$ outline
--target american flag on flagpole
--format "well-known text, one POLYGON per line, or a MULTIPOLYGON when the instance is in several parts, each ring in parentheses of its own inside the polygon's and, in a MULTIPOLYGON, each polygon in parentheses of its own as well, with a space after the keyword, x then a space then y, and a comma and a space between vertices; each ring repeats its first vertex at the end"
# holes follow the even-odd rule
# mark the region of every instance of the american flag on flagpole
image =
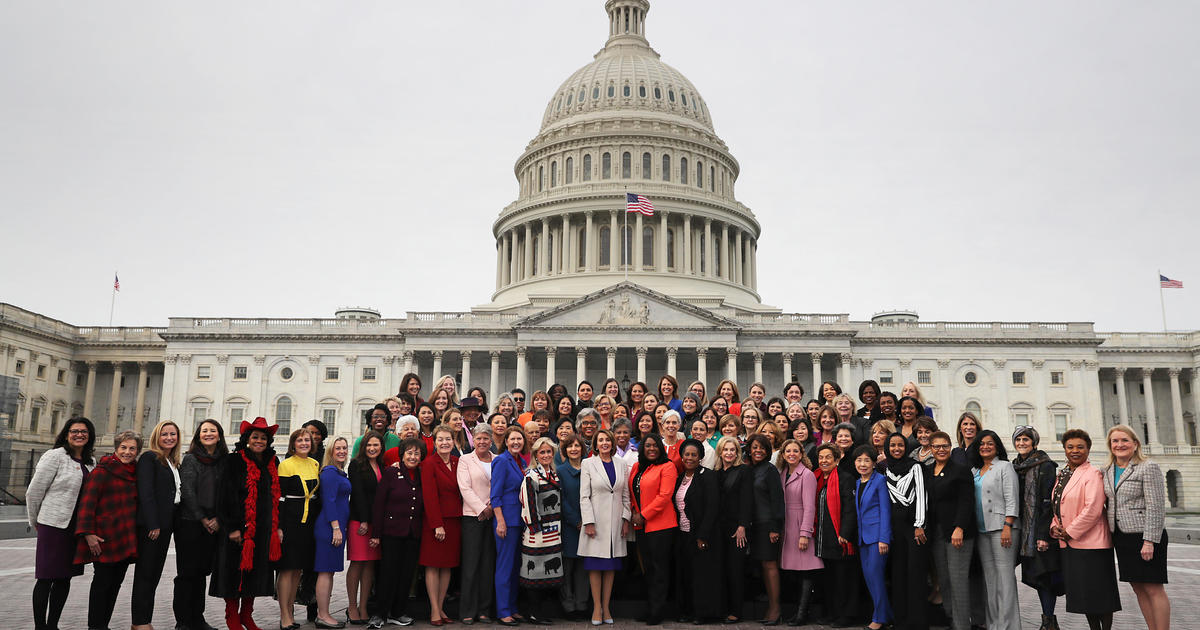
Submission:
POLYGON ((1160 288, 1184 288, 1182 281, 1174 280, 1160 274, 1160 288))
POLYGON ((645 216, 654 216, 654 207, 648 198, 644 196, 631 193, 626 193, 626 199, 627 203, 626 208, 627 213, 632 212, 637 212, 645 216))
POLYGON ((120 289, 119 277, 115 273, 114 278, 114 283, 113 287, 114 291, 119 291, 120 289))

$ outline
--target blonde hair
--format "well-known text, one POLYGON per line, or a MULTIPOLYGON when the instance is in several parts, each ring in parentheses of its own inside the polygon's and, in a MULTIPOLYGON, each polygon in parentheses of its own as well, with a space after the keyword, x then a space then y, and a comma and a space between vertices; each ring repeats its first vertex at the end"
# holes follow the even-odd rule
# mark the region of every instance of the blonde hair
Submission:
MULTIPOLYGON (((442 389, 443 384, 448 381, 454 386, 447 392, 450 397, 450 401, 452 405, 457 405, 459 402, 457 391, 457 383, 454 377, 450 375, 443 375, 435 383, 431 391, 435 393, 442 389)), ((432 400, 435 394, 431 393, 430 398, 432 400)))
POLYGON ((334 452, 338 443, 339 442, 346 443, 348 448, 349 446, 348 440, 344 437, 337 437, 331 445, 325 450, 324 459, 322 463, 322 467, 332 465, 339 469, 344 469, 347 463, 338 464, 334 459, 334 452))
POLYGON ((718 420, 717 427, 717 433, 720 433, 722 428, 727 424, 732 422, 736 429, 736 434, 741 434, 743 427, 740 417, 732 414, 726 414, 718 420))
POLYGON ((178 425, 173 420, 162 420, 156 425, 151 434, 147 448, 148 451, 155 453, 158 462, 164 465, 170 465, 177 468, 180 463, 180 453, 182 441, 182 433, 178 425), (163 429, 168 425, 175 427, 177 434, 177 443, 168 451, 163 451, 159 443, 160 436, 163 429))
POLYGON ((700 403, 700 407, 704 407, 708 405, 709 401, 707 395, 707 389, 703 382, 699 381, 693 381, 688 387, 687 391, 684 392, 684 394, 691 392, 693 387, 700 384, 702 390, 704 393, 701 397, 700 403))
POLYGON ((877 430, 882 429, 884 430, 885 444, 886 446, 886 439, 892 434, 896 432, 896 429, 894 423, 887 419, 876 422, 871 428, 870 435, 873 436, 877 430))
POLYGON ((1128 425, 1123 424, 1119 424, 1110 428, 1106 435, 1106 446, 1109 446, 1109 454, 1107 466, 1111 467, 1116 465, 1116 457, 1112 454, 1110 445, 1112 433, 1119 431, 1125 433, 1131 438, 1135 445, 1135 449, 1133 454, 1130 459, 1130 464, 1139 464, 1148 461, 1142 450, 1142 445, 1140 440, 1133 428, 1128 425))
POLYGON ((724 436, 718 440, 716 447, 716 464, 721 470, 725 469, 725 464, 722 453, 726 444, 730 444, 734 447, 736 455, 732 466, 737 466, 743 464, 742 448, 737 438, 730 436, 724 436))
POLYGON ((853 416, 856 409, 857 408, 852 397, 846 393, 841 393, 834 397, 834 399, 830 402, 830 406, 834 408, 835 416, 840 420, 840 415, 837 415, 837 404, 843 399, 850 403, 851 412, 850 415, 853 416))
POLYGON ((533 446, 530 452, 532 456, 531 463, 536 460, 537 454, 543 447, 549 447, 553 452, 557 452, 556 444, 548 437, 539 437, 533 444, 533 446))
MULTIPOLYGON (((906 387, 911 385, 915 393, 914 398, 922 405, 922 409, 918 410, 919 414, 924 414, 924 410, 923 407, 926 406, 926 402, 921 391, 915 382, 909 381, 902 386, 901 391, 906 387)), ((981 426, 979 430, 983 430, 981 426)))

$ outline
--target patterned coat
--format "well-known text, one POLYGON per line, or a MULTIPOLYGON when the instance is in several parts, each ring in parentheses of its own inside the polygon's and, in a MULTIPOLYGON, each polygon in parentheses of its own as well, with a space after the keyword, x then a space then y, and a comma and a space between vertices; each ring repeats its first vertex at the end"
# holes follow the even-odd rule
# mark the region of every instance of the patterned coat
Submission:
POLYGON ((563 576, 561 527, 562 501, 561 484, 556 471, 534 464, 526 473, 520 495, 522 520, 525 526, 522 533, 521 547, 520 586, 533 589, 556 589, 562 584, 563 576))
POLYGON ((1116 532, 1118 522, 1123 533, 1142 533, 1143 539, 1156 544, 1160 542, 1164 527, 1165 507, 1165 479, 1158 465, 1150 460, 1139 464, 1132 464, 1126 468, 1118 482, 1114 483, 1115 472, 1112 465, 1103 468, 1104 482, 1103 486, 1107 501, 1107 519, 1110 532, 1116 532))
POLYGON ((103 458, 98 466, 90 473, 81 493, 76 531, 78 541, 75 559, 76 565, 90 562, 112 563, 135 558, 137 549, 136 531, 137 501, 136 468, 133 463, 123 464, 113 454, 103 458), (97 557, 90 552, 85 537, 88 533, 96 535, 105 540, 100 544, 101 554, 97 557))

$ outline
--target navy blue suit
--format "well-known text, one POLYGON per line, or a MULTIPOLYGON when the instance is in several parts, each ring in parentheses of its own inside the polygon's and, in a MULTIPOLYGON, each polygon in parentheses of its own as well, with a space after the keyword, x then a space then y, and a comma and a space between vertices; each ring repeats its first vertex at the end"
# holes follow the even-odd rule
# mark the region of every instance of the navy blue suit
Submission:
POLYGON ((493 458, 491 484, 491 505, 494 510, 502 513, 507 529, 506 537, 495 536, 496 548, 495 583, 497 613, 500 618, 509 617, 517 613, 517 593, 519 574, 519 553, 522 527, 520 493, 524 477, 521 462, 506 451, 493 458))
POLYGON ((879 473, 873 472, 867 481, 858 480, 855 485, 855 499, 858 527, 858 539, 861 563, 865 580, 873 602, 872 622, 887 624, 893 616, 888 597, 885 581, 886 557, 879 552, 878 543, 891 544, 891 502, 885 477, 879 473))

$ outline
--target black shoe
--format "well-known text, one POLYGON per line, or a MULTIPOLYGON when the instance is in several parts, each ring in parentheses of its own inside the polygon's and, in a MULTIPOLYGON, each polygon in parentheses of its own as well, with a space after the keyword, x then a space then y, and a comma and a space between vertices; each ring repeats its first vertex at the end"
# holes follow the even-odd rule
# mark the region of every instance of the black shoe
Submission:
POLYGON ((536 617, 532 615, 527 615, 526 618, 527 622, 534 625, 552 625, 553 623, 551 619, 543 617, 536 617))
POLYGON ((506 626, 519 626, 520 622, 514 618, 514 619, 510 621, 506 621, 500 617, 497 621, 500 624, 506 626))
POLYGON ((773 619, 769 619, 761 620, 759 623, 764 626, 776 626, 781 625, 783 620, 781 615, 773 619))
POLYGON ((339 630, 345 628, 346 624, 343 622, 339 622, 335 624, 330 624, 323 621, 319 619, 315 619, 314 622, 316 628, 326 630, 339 630))
POLYGON ((830 625, 833 627, 838 628, 850 627, 853 623, 849 618, 844 616, 834 619, 830 625))
POLYGON ((658 617, 648 617, 646 621, 646 625, 653 626, 661 625, 662 619, 658 617))

